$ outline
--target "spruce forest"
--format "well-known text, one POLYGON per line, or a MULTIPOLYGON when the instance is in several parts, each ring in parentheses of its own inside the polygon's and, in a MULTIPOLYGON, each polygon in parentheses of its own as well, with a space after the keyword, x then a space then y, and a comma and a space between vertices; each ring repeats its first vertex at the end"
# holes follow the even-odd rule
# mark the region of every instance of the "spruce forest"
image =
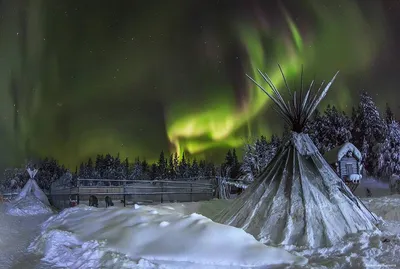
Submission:
MULTIPOLYGON (((281 137, 285 135, 285 130, 282 135, 274 135, 268 140, 264 135, 245 144, 243 149, 231 149, 227 151, 225 159, 221 164, 217 164, 203 160, 191 159, 187 158, 184 153, 180 159, 176 154, 166 155, 162 150, 156 163, 149 163, 138 158, 132 162, 109 154, 101 155, 82 163, 73 171, 68 170, 54 158, 49 157, 23 165, 19 168, 9 168, 5 170, 3 179, 0 183, 0 191, 15 190, 21 189, 29 178, 25 170, 27 165, 35 166, 39 170, 36 178, 40 187, 45 190, 49 190, 52 182, 63 177, 73 182, 78 178, 87 179, 116 179, 139 180, 195 180, 201 177, 213 177, 240 178, 247 181, 253 181, 268 164, 274 156, 281 143, 281 137), (237 150, 243 151, 240 155, 244 158, 238 159, 237 150)), ((305 130, 309 135, 322 154, 346 142, 351 142, 362 151, 364 174, 378 178, 387 178, 394 174, 400 174, 400 125, 393 115, 391 108, 387 105, 384 113, 380 113, 372 98, 365 92, 361 92, 358 106, 353 108, 350 116, 329 104, 323 112, 317 111, 305 130)))

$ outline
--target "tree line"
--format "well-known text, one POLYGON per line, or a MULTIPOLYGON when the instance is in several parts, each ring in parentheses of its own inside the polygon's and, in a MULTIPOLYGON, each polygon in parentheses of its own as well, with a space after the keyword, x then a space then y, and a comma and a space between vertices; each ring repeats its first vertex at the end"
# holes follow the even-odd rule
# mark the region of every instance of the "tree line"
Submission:
MULTIPOLYGON (((308 134, 320 152, 323 154, 347 142, 351 142, 361 151, 363 158, 364 173, 370 176, 381 178, 388 178, 394 174, 400 174, 400 129, 399 124, 387 103, 385 113, 381 115, 371 96, 366 92, 360 93, 360 100, 357 107, 353 107, 351 115, 339 110, 334 106, 328 105, 322 113, 317 110, 312 119, 306 124, 304 132, 308 134)), ((241 171, 245 179, 252 180, 261 173, 274 156, 281 143, 281 139, 273 135, 269 141, 263 136, 246 145, 245 144, 243 162, 241 166, 241 171)))
MULTIPOLYGON (((86 161, 81 163, 73 172, 69 171, 62 165, 52 158, 46 158, 27 164, 39 168, 37 177, 39 186, 44 189, 49 189, 52 182, 63 177, 75 183, 77 178, 88 179, 167 180, 177 180, 182 179, 193 180, 200 177, 208 177, 221 176, 229 178, 240 178, 251 181, 259 175, 275 155, 287 130, 280 136, 274 135, 269 139, 263 136, 245 144, 243 151, 243 157, 240 161, 234 148, 228 151, 222 164, 218 165, 204 160, 188 159, 184 153, 180 159, 176 153, 167 156, 162 150, 156 163, 149 163, 145 160, 135 159, 132 163, 127 159, 121 159, 119 155, 113 156, 109 154, 97 156, 94 160, 90 158, 86 161)), ((333 106, 329 105, 322 113, 317 111, 304 130, 308 134, 322 154, 346 142, 350 142, 360 149, 363 155, 365 172, 372 176, 381 177, 388 177, 394 174, 400 174, 400 128, 390 107, 387 105, 385 114, 381 116, 371 96, 363 92, 357 107, 353 107, 351 116, 333 106)), ((1 189, 20 188, 29 180, 24 168, 6 169, 3 180, 0 185, 1 189)), ((89 184, 99 184, 94 181, 89 184)))
POLYGON ((30 177, 26 172, 26 167, 38 168, 38 173, 36 177, 38 184, 42 189, 49 190, 52 183, 58 179, 72 185, 76 185, 78 179, 92 179, 89 181, 83 181, 83 185, 117 185, 121 183, 117 182, 96 181, 96 179, 125 180, 194 180, 205 177, 205 178, 214 177, 218 175, 238 177, 240 166, 235 149, 227 151, 225 163, 218 165, 205 160, 189 159, 184 153, 180 159, 176 153, 172 154, 167 157, 162 150, 156 163, 148 163, 145 159, 141 160, 138 158, 131 164, 127 158, 121 160, 120 155, 114 156, 110 154, 103 155, 99 154, 95 159, 89 158, 86 162, 82 162, 73 172, 68 170, 56 160, 52 158, 46 158, 38 160, 35 162, 30 161, 22 167, 18 168, 9 168, 4 171, 4 179, 0 185, 0 189, 14 190, 22 188, 30 177), (228 175, 221 171, 230 171, 228 175))

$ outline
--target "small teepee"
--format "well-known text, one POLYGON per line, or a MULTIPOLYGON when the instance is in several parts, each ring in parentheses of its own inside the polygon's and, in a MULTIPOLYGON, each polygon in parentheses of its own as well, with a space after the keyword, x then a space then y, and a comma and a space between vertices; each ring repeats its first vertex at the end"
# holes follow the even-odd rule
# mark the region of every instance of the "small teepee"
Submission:
POLYGON ((28 168, 27 171, 30 177, 30 178, 22 189, 18 196, 16 197, 15 201, 18 201, 30 195, 32 195, 36 198, 40 200, 41 202, 47 206, 51 206, 46 195, 41 189, 38 185, 35 179, 34 179, 38 171, 39 170, 35 169, 28 168))
POLYGON ((272 89, 272 94, 268 93, 261 85, 249 77, 277 106, 277 111, 291 129, 291 133, 284 138, 282 145, 273 159, 261 174, 232 204, 215 217, 215 221, 240 228, 253 235, 257 239, 264 243, 274 245, 292 245, 313 248, 332 246, 349 234, 365 230, 373 230, 377 221, 376 216, 367 209, 358 198, 354 196, 348 188, 332 169, 319 152, 307 134, 302 133, 303 128, 318 105, 325 96, 336 77, 337 73, 327 85, 322 89, 324 82, 316 92, 312 90, 314 82, 310 84, 309 89, 303 94, 303 83, 301 83, 300 92, 291 91, 287 84, 282 70, 279 65, 288 93, 287 101, 285 100, 266 74, 259 73, 272 89))

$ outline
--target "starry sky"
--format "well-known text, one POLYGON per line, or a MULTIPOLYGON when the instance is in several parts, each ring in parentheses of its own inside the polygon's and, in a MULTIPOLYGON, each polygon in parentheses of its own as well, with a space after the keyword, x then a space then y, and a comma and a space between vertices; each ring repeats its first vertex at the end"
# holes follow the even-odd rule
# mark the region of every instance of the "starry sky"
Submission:
POLYGON ((73 0, 0 0, 0 143, 0 166, 19 163, 27 157, 52 156, 70 167, 99 153, 118 154, 133 161, 136 156, 152 161, 158 158, 159 152, 187 152, 192 156, 220 161, 228 148, 241 148, 248 138, 281 132, 282 122, 273 111, 271 103, 265 95, 245 78, 246 73, 259 79, 255 72, 258 67, 268 73, 278 87, 283 86, 277 63, 281 64, 291 85, 299 85, 300 70, 303 64, 306 79, 329 80, 337 70, 341 72, 325 102, 346 110, 356 103, 359 91, 364 89, 372 94, 379 106, 389 102, 396 111, 400 64, 395 60, 398 55, 400 23, 400 1, 379 1, 373 0, 351 1, 339 0, 265 1, 191 0, 149 1, 73 0))

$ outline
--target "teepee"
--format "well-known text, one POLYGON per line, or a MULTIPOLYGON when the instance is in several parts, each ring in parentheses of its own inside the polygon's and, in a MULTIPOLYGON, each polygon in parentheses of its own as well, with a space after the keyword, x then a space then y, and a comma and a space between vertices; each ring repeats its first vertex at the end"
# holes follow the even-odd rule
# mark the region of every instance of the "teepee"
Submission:
POLYGON ((30 178, 22 189, 20 193, 18 195, 15 200, 16 202, 21 200, 26 197, 32 195, 39 200, 46 206, 50 206, 50 204, 46 195, 41 189, 38 185, 35 179, 34 179, 38 171, 39 170, 35 169, 28 168, 27 171, 30 177, 30 178))
POLYGON ((284 98, 268 77, 259 70, 261 76, 272 89, 272 93, 268 93, 260 84, 248 76, 276 104, 278 112, 291 129, 291 133, 285 137, 281 146, 274 158, 260 175, 232 204, 217 215, 215 221, 240 228, 251 234, 257 239, 264 243, 274 245, 292 245, 313 248, 332 246, 349 234, 365 230, 372 230, 376 228, 377 219, 348 188, 332 169, 319 152, 307 134, 302 133, 303 128, 318 105, 325 96, 336 77, 337 73, 325 87, 323 82, 317 91, 313 91, 313 81, 307 91, 303 91, 303 74, 301 78, 300 92, 291 91, 279 65, 288 93, 288 97, 284 98))

